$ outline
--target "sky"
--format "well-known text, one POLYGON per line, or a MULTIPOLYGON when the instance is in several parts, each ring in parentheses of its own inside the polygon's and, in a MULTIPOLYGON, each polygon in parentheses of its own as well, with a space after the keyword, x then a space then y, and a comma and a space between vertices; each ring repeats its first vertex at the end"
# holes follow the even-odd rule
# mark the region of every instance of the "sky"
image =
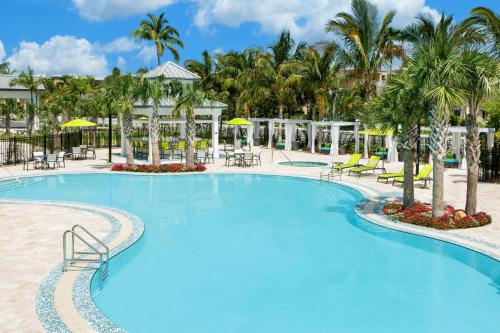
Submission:
MULTIPOLYGON (((283 29, 290 30, 295 40, 312 43, 329 38, 324 32, 325 23, 341 11, 349 11, 351 0, 135 0, 2 0, 0 26, 0 62, 8 61, 18 73, 30 66, 38 74, 54 75, 67 74, 93 75, 98 78, 105 77, 116 65, 124 71, 134 72, 141 67, 153 68, 156 64, 155 48, 152 43, 136 41, 130 35, 147 13, 159 14, 164 12, 170 23, 179 31, 185 46, 180 52, 182 65, 186 59, 200 59, 204 49, 213 54, 233 50, 239 50, 252 46, 267 47, 283 29)), ((472 7, 485 6, 500 12, 500 0, 372 0, 382 15, 392 8, 398 10, 393 24, 400 28, 411 22, 418 13, 428 13, 437 20, 441 12, 452 14, 457 21, 464 19, 472 7)), ((167 52, 162 61, 173 60, 167 52)))

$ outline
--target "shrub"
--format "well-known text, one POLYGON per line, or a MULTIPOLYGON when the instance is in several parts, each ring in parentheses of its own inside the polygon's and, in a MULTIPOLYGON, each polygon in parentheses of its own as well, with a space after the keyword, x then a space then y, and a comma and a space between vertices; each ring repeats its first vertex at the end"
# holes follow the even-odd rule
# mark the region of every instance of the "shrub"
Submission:
POLYGON ((451 223, 451 217, 448 215, 446 214, 440 217, 436 217, 432 218, 432 226, 437 229, 442 230, 447 230, 451 228, 450 221, 451 223))
POLYGON ((195 167, 195 171, 200 172, 202 172, 206 170, 206 166, 202 164, 197 164, 195 167))
POLYGON ((111 171, 123 171, 124 169, 124 165, 122 164, 114 164, 111 169, 111 171))
POLYGON ((133 165, 127 166, 123 164, 116 164, 111 167, 111 171, 124 171, 131 172, 154 173, 169 173, 192 172, 202 172, 206 170, 206 166, 200 164, 195 167, 187 168, 184 164, 176 163, 169 164, 164 164, 159 166, 155 166, 147 164, 133 165))

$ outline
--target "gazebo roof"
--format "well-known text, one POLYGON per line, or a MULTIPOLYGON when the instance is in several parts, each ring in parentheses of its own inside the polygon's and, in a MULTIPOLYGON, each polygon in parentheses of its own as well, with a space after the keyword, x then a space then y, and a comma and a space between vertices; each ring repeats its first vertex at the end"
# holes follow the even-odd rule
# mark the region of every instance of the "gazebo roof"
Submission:
POLYGON ((153 69, 144 75, 147 77, 158 77, 162 75, 169 79, 176 80, 174 79, 181 80, 199 80, 200 78, 199 76, 181 66, 169 61, 153 69))

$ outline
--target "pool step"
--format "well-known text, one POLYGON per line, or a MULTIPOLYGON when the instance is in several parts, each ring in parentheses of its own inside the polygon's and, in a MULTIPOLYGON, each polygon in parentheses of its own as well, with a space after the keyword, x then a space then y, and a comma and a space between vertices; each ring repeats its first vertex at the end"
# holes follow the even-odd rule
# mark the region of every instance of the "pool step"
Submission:
POLYGON ((26 178, 14 179, 10 178, 5 180, 1 180, 0 183, 0 192, 6 191, 10 191, 25 187, 31 185, 39 183, 45 180, 44 179, 43 177, 28 177, 26 178))

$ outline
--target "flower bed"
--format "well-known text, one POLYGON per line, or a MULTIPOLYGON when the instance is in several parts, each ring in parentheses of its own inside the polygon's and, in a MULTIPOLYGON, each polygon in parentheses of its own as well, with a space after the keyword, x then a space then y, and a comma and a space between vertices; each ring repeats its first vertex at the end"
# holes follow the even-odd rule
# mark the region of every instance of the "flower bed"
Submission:
POLYGON ((411 207, 404 209, 402 208, 402 204, 397 202, 390 202, 385 205, 382 210, 384 214, 393 219, 406 223, 434 228, 442 230, 471 228, 486 225, 492 222, 491 216, 483 212, 481 212, 471 216, 466 214, 463 210, 456 210, 450 206, 445 207, 445 214, 440 217, 432 218, 432 207, 428 204, 417 202, 411 207))
POLYGON ((171 163, 169 164, 163 164, 159 166, 147 165, 148 164, 136 165, 131 165, 127 166, 126 164, 114 164, 111 169, 111 171, 141 172, 144 173, 172 173, 195 172, 202 172, 206 170, 206 166, 202 164, 198 164, 193 167, 188 168, 184 164, 176 163, 171 163))

